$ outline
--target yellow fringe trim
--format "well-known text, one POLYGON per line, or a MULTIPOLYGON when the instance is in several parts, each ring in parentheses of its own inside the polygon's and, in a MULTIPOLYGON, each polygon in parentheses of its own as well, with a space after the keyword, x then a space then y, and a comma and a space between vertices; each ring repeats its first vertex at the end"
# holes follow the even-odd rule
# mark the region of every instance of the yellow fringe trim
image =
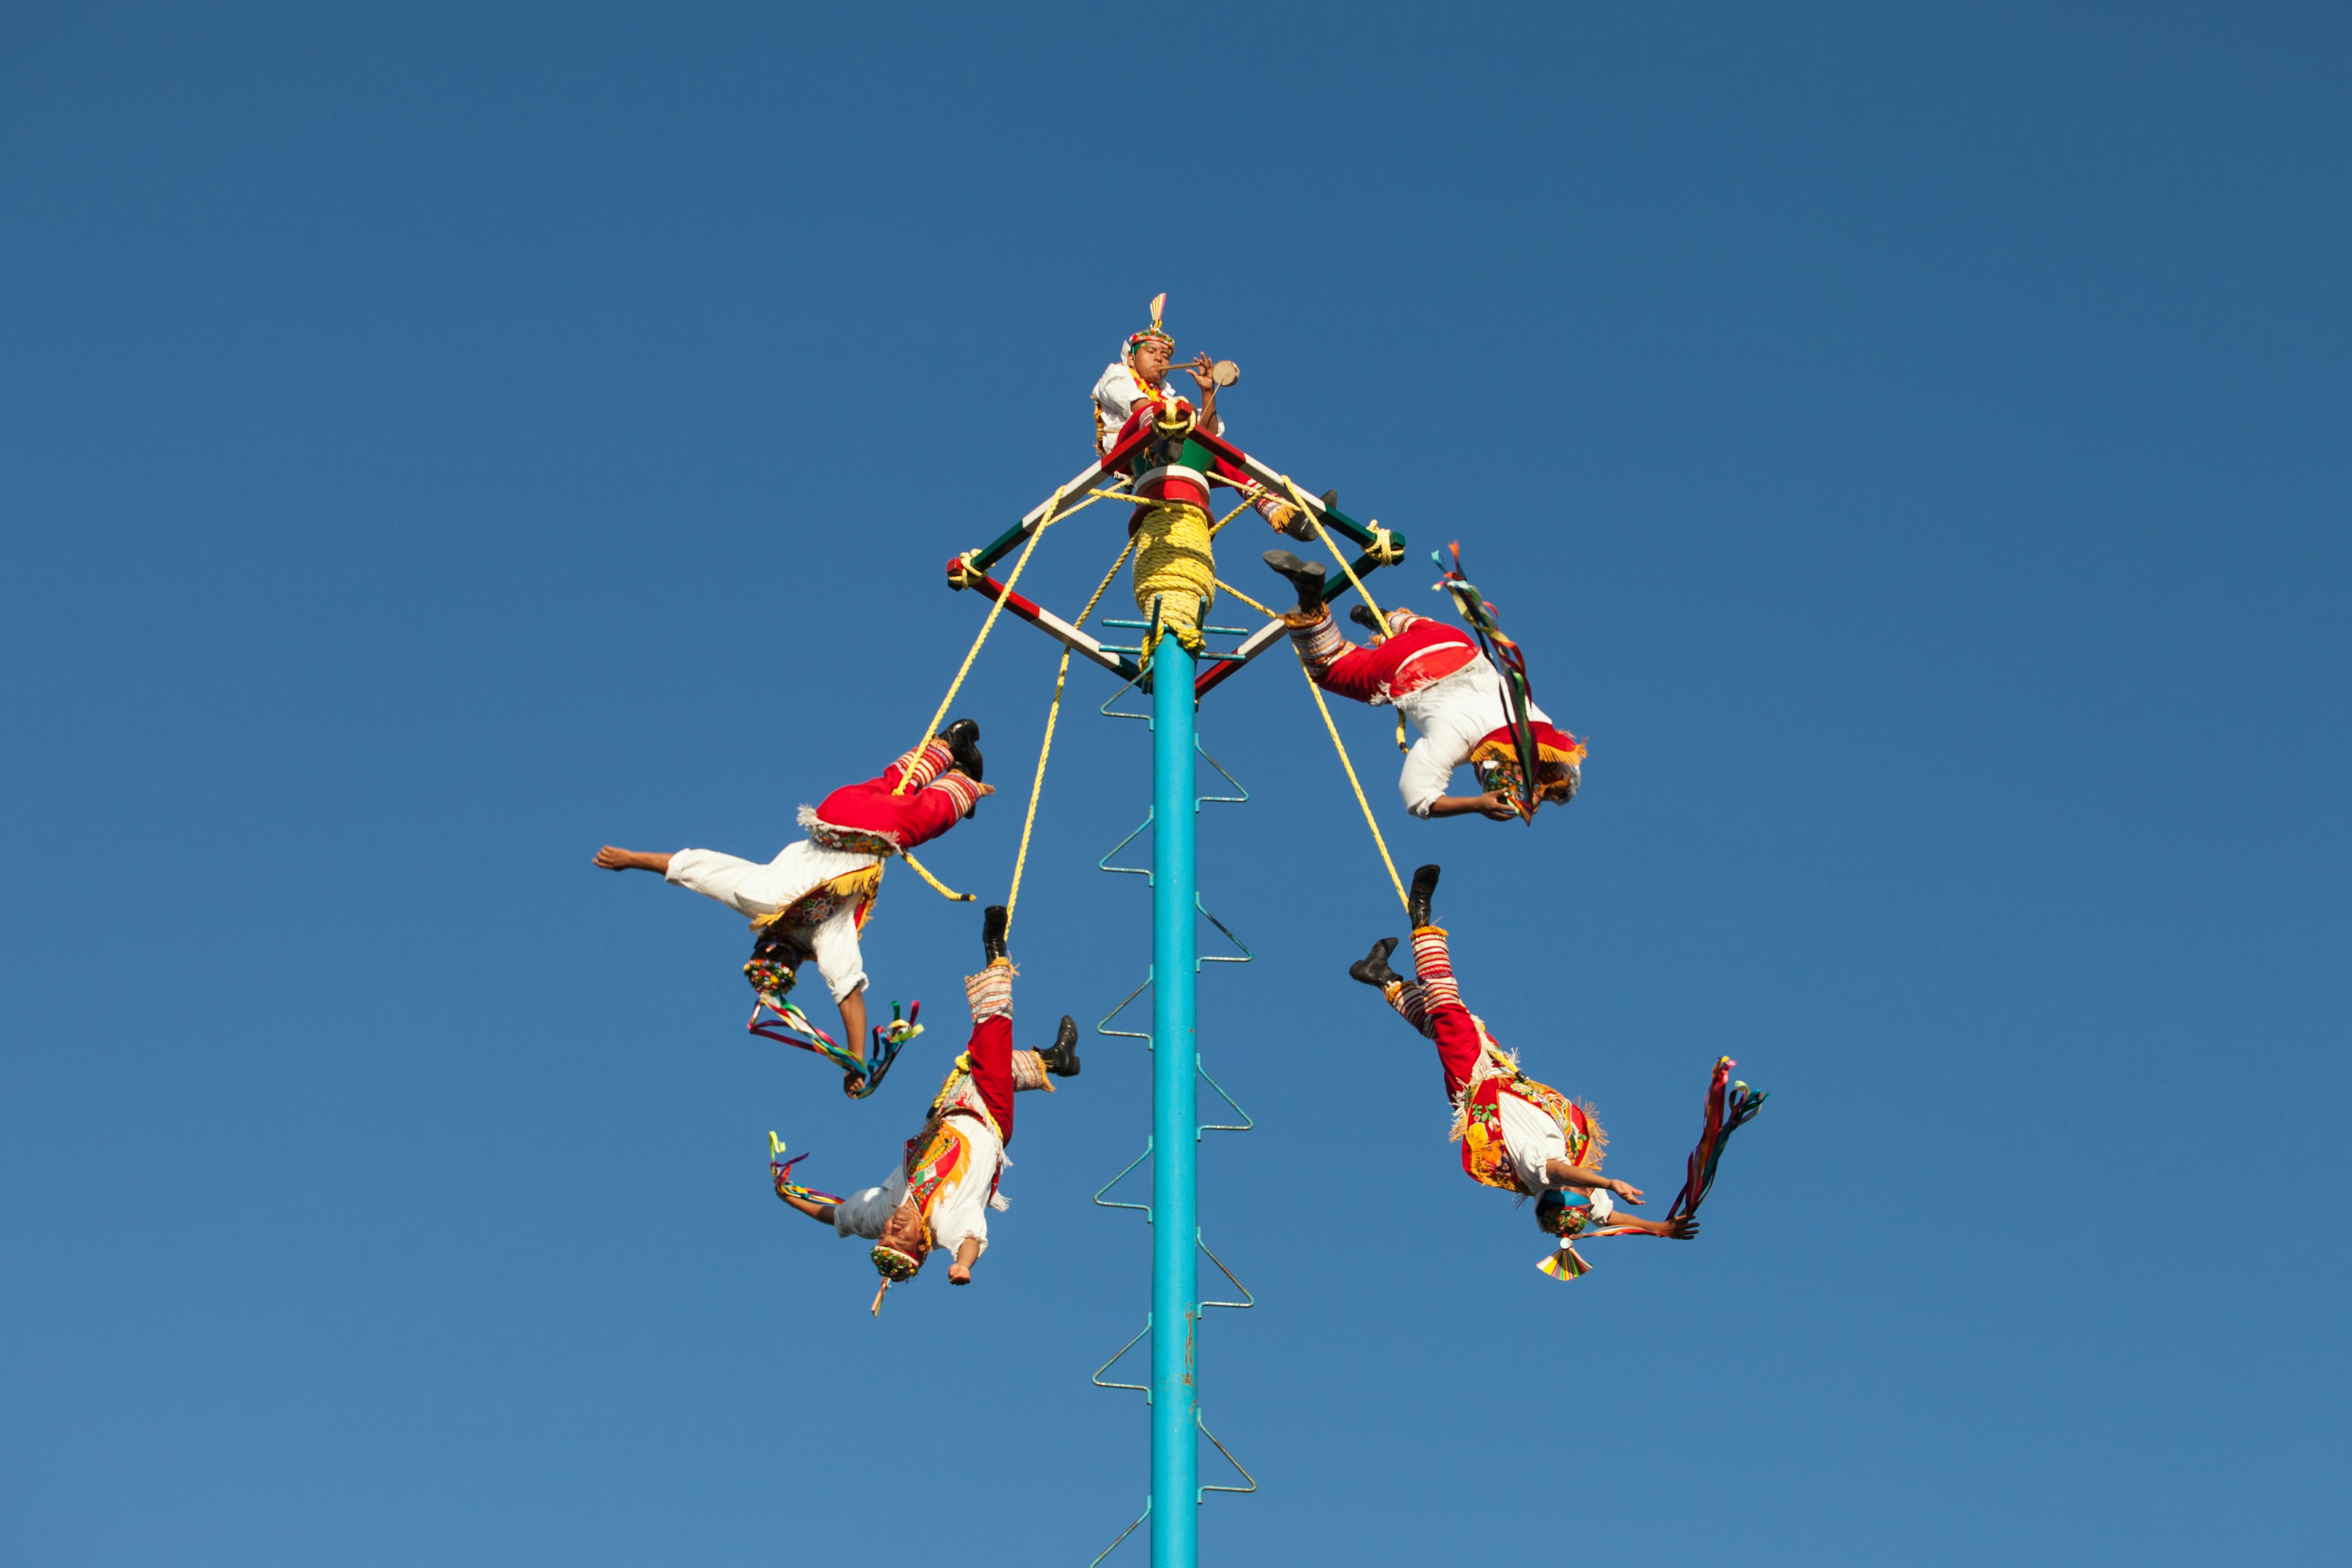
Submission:
POLYGON ((786 918, 810 900, 826 894, 856 899, 869 903, 877 896, 885 866, 878 860, 875 865, 839 876, 809 890, 785 907, 752 920, 750 930, 762 930, 781 922, 792 924, 786 918))

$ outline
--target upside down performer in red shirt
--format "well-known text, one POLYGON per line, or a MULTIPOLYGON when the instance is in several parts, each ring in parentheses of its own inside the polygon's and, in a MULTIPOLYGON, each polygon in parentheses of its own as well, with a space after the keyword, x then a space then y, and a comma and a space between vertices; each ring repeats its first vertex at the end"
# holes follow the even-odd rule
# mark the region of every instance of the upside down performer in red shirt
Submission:
MULTIPOLYGON (((1408 811, 1421 818, 1476 814, 1499 821, 1517 818, 1523 789, 1508 694, 1502 676, 1469 635, 1449 625, 1401 609, 1390 609, 1385 632, 1369 606, 1358 605, 1350 617, 1371 631, 1372 647, 1358 647, 1339 631, 1323 596, 1326 570, 1286 551, 1267 551, 1265 561, 1297 589, 1298 609, 1282 616, 1309 675, 1326 690, 1375 706, 1393 704, 1422 733, 1402 764, 1399 787, 1408 811), (1454 770, 1466 763, 1478 773, 1482 793, 1463 797, 1446 794, 1454 770)), ((1538 760, 1534 806, 1548 801, 1565 805, 1579 789, 1585 744, 1558 728, 1530 700, 1527 712, 1538 760)))
MULTIPOLYGON (((940 837, 968 816, 993 787, 983 783, 977 722, 962 718, 875 778, 835 789, 816 807, 802 806, 799 822, 806 835, 764 865, 706 848, 646 853, 606 845, 593 858, 599 868, 656 871, 671 883, 708 896, 751 918, 758 938, 745 972, 755 989, 782 1002, 804 963, 814 958, 842 1015, 849 1056, 861 1058, 866 1036, 865 973, 858 936, 877 899, 885 860, 940 837)), ((854 1072, 844 1086, 854 1092, 864 1085, 854 1072)))
POLYGON ((1411 982, 1394 973, 1387 961, 1398 940, 1385 937, 1349 970, 1351 977, 1378 988, 1402 1017, 1435 1043, 1448 1098, 1455 1111, 1452 1136, 1461 1142, 1463 1169, 1475 1182, 1537 1199, 1538 1226, 1559 1239, 1559 1251, 1544 1265, 1556 1278, 1574 1278, 1587 1268, 1568 1243, 1589 1227, 1687 1239, 1698 1235, 1696 1218, 1684 1215, 1652 1221, 1622 1214, 1612 1200, 1640 1205, 1645 1194, 1628 1183, 1599 1173, 1607 1140, 1591 1109, 1526 1076, 1464 1005, 1451 965, 1445 931, 1431 922, 1430 903, 1441 868, 1427 864, 1415 872, 1409 908, 1417 974, 1411 982), (1568 1203, 1568 1189, 1589 1194, 1584 1203, 1568 1203))
POLYGON ((997 1189, 1014 1127, 1014 1094, 1020 1089, 1051 1089, 1050 1077, 1074 1077, 1080 1071, 1075 1020, 1064 1015, 1054 1047, 1045 1051, 1015 1050, 1012 1042, 1012 984, 1015 972, 1004 950, 1008 910, 993 905, 985 911, 983 939, 988 966, 964 982, 975 1022, 968 1047, 949 1074, 919 1131, 905 1143, 903 1156, 882 1184, 840 1199, 792 1183, 791 1163, 772 1159, 772 1181, 780 1200, 846 1236, 856 1235, 875 1242, 868 1257, 883 1281, 873 1301, 877 1314, 890 1285, 918 1275, 934 1250, 950 1254, 949 1278, 957 1286, 971 1282, 972 1268, 987 1247, 988 1211, 1008 1206, 997 1189))

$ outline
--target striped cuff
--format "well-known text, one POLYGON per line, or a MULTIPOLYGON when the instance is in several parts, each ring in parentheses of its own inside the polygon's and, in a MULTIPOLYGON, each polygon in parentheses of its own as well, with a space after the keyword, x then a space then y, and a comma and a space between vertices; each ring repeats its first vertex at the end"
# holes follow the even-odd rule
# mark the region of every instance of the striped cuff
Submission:
POLYGON ((1398 981, 1384 988, 1384 995, 1393 1008, 1419 1033, 1434 1039, 1433 1025, 1429 1015, 1423 988, 1419 984, 1398 981))
POLYGON ((1417 979, 1425 994, 1424 1005, 1432 1009, 1444 1005, 1461 1005, 1461 996, 1450 961, 1446 931, 1438 926, 1417 927, 1412 937, 1417 979))
POLYGON ((950 771, 940 774, 925 787, 948 794, 956 800, 959 816, 971 810, 979 797, 980 785, 961 772, 950 771))
POLYGON ((1312 673, 1318 673, 1353 648, 1353 645, 1340 633, 1327 606, 1311 620, 1306 619, 1306 612, 1289 612, 1282 617, 1302 660, 1312 673))
POLYGON ((975 1026, 992 1017, 1013 1018, 1012 983, 1016 972, 1010 961, 999 959, 978 974, 967 976, 964 983, 975 1026))
POLYGON ((926 786, 951 764, 953 755, 945 742, 935 739, 901 757, 893 764, 907 780, 906 787, 909 791, 926 786))
POLYGON ((1013 1085, 1016 1091, 1041 1089, 1053 1093, 1054 1088, 1045 1065, 1042 1053, 1034 1050, 1015 1049, 1010 1054, 1013 1085))

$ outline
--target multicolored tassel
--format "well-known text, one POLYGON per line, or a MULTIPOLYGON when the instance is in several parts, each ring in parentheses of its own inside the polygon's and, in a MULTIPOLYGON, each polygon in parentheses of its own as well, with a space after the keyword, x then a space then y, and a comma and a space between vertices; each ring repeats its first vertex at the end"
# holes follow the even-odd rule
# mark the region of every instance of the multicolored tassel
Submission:
POLYGON ((901 1020, 898 1003, 893 1001, 890 1024, 874 1026, 866 1059, 861 1061, 819 1028, 794 1005, 778 994, 763 993, 746 1026, 748 1032, 824 1057, 852 1078, 863 1078, 864 1083, 854 1098, 867 1098, 877 1089, 900 1050, 924 1031, 919 1021, 920 1001, 914 1002, 901 1020))
POLYGON ((1738 1063, 1727 1056, 1717 1058, 1706 1092, 1702 1135, 1686 1163, 1686 1179, 1668 1212, 1668 1219, 1696 1214, 1714 1184, 1722 1153, 1731 1133, 1753 1119, 1769 1095, 1752 1090, 1744 1081, 1727 1087, 1729 1071, 1738 1063))
POLYGON ((1450 546, 1454 563, 1450 570, 1436 551, 1431 554, 1444 574, 1433 587, 1447 589, 1489 661, 1503 677, 1518 774, 1508 795, 1523 819, 1532 825, 1537 803, 1541 799, 1540 752, 1534 735, 1529 711, 1533 700, 1524 651, 1500 629, 1496 608, 1463 574, 1458 541, 1450 546))
POLYGON ((1541 1260, 1538 1266, 1540 1271, 1551 1278, 1563 1282, 1580 1278, 1591 1271, 1591 1265, 1570 1245, 1563 1243, 1559 1248, 1541 1260))
POLYGON ((786 1160, 782 1158, 786 1145, 772 1129, 770 1132, 772 1183, 780 1200, 789 1195, 817 1203, 838 1204, 844 1200, 835 1195, 793 1183, 789 1178, 793 1167, 809 1156, 807 1152, 786 1160))

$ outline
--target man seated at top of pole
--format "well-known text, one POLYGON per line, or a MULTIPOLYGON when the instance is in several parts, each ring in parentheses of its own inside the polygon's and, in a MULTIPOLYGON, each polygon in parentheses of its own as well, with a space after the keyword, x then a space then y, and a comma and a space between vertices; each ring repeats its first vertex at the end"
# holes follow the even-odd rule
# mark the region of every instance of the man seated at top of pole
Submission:
MULTIPOLYGON (((1166 416, 1178 406, 1190 406, 1167 385, 1175 343, 1161 323, 1166 297, 1164 293, 1151 300, 1151 325, 1129 336, 1118 359, 1107 366, 1093 389, 1097 453, 1105 455, 1127 431, 1139 411, 1166 416)), ((1202 394, 1201 426, 1222 437, 1225 426, 1214 408, 1218 383, 1214 365, 1205 352, 1185 367, 1202 394)), ((1271 526, 1302 541, 1313 538, 1311 527, 1294 504, 1271 494, 1257 494, 1252 503, 1271 526)), ((1258 488, 1237 469, 1220 461, 1212 470, 1247 491, 1258 488)))
POLYGON ((1213 485, 1241 489, 1273 526, 1289 531, 1303 531, 1307 524, 1296 505, 1269 495, 1240 467, 1207 448, 1195 433, 1221 436, 1224 426, 1216 410, 1217 390, 1237 378, 1237 371, 1200 356, 1187 368, 1202 395, 1199 411, 1166 385, 1174 342, 1161 323, 1165 294, 1153 299, 1151 325, 1129 337, 1120 363, 1108 366, 1095 388, 1098 455, 1106 455, 1137 435, 1149 436, 1127 461, 1131 493, 1139 503, 1130 529, 1135 540, 1134 592, 1138 609, 1195 654, 1202 648, 1201 619, 1215 595, 1215 574, 1207 503, 1213 485))

